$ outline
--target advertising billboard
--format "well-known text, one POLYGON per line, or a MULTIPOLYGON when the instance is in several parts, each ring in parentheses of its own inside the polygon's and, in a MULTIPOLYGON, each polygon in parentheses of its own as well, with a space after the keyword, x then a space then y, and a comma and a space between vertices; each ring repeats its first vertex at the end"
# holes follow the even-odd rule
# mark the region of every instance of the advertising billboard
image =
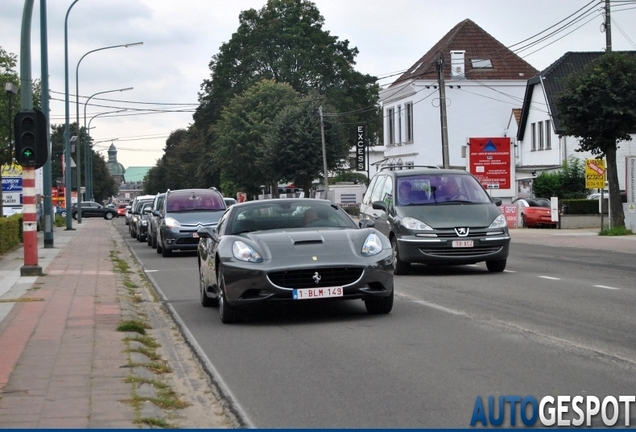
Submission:
POLYGON ((492 138, 469 138, 470 171, 480 182, 487 189, 507 189, 511 188, 511 141, 509 137, 494 137, 492 138))

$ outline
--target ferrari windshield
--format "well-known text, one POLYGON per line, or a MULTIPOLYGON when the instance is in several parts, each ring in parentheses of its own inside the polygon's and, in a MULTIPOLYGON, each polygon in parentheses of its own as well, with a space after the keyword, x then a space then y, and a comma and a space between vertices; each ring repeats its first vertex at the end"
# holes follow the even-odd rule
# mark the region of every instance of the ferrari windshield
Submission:
POLYGON ((228 221, 230 234, 237 234, 254 231, 278 229, 303 228, 357 228, 355 222, 341 209, 337 206, 326 202, 308 199, 304 200, 281 199, 279 200, 268 200, 237 208, 232 216, 228 221))

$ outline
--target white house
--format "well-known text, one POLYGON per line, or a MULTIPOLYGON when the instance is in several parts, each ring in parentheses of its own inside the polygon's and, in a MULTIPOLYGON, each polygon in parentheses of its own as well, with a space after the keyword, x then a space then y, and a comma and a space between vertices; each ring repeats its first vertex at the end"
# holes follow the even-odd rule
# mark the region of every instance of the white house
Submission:
POLYGON ((513 146, 518 120, 512 113, 522 105, 527 81, 537 74, 537 70, 498 41, 472 21, 467 19, 455 26, 418 61, 387 88, 381 91, 380 96, 384 112, 384 164, 443 165, 442 135, 445 128, 448 136, 448 163, 450 167, 467 169, 467 139, 475 137, 511 137, 513 146), (445 92, 446 112, 444 117, 440 105, 442 84, 445 92), (437 73, 441 66, 442 74, 437 73))
MULTIPOLYGON (((604 52, 568 52, 547 68, 528 81, 521 114, 517 136, 517 155, 516 162, 518 174, 529 173, 536 175, 543 171, 552 171, 560 168, 564 160, 574 156, 582 160, 597 157, 588 152, 579 152, 578 140, 574 137, 565 135, 564 127, 558 115, 556 105, 559 94, 564 90, 566 79, 571 74, 582 70, 590 63, 604 54, 604 52)), ((626 157, 636 155, 636 140, 626 142, 621 142, 617 151, 617 173, 621 190, 626 188, 626 157)))

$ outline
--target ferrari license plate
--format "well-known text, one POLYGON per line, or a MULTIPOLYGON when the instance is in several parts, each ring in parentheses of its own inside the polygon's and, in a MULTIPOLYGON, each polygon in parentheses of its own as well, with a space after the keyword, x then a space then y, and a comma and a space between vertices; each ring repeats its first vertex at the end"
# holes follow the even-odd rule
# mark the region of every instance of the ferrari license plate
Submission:
POLYGON ((343 297, 343 291, 342 287, 323 287, 321 288, 317 288, 295 289, 292 292, 293 299, 296 300, 313 299, 322 298, 343 297))
POLYGON ((474 243, 473 240, 457 240, 452 242, 452 247, 455 248, 470 248, 474 247, 474 243))

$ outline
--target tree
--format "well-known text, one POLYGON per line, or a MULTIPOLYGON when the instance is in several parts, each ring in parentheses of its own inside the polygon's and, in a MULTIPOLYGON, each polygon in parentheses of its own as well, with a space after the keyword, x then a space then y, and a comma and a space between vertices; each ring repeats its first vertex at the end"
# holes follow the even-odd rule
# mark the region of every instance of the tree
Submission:
MULTIPOLYGON (((307 197, 314 179, 318 178, 321 173, 325 176, 323 165, 322 137, 319 110, 321 105, 324 112, 329 112, 334 108, 326 104, 325 99, 318 96, 304 98, 300 103, 284 109, 276 119, 271 130, 266 139, 268 150, 271 154, 277 156, 274 168, 279 174, 281 180, 291 181, 297 186, 303 188, 307 197)), ((328 170, 337 169, 344 163, 349 149, 342 127, 337 117, 326 117, 324 122, 325 144, 328 170)))
MULTIPOLYGON (((20 100, 19 95, 14 95, 10 98, 5 93, 0 98, 0 165, 9 164, 12 162, 12 156, 9 144, 13 137, 8 136, 13 127, 13 118, 9 118, 9 111, 11 111, 12 117, 20 110, 20 100), (11 107, 9 107, 9 99, 11 99, 11 107)), ((17 64, 17 56, 7 52, 0 47, 0 85, 4 93, 5 83, 12 83, 19 88, 19 76, 14 70, 17 64)))
POLYGON ((587 194, 585 186, 585 173, 583 164, 580 159, 574 156, 571 156, 563 162, 561 170, 557 172, 542 172, 533 182, 533 191, 535 196, 549 198, 555 196, 564 199, 572 199, 585 198, 587 194))
MULTIPOLYGON (((216 152, 214 135, 210 133, 210 127, 219 120, 223 109, 234 96, 242 93, 262 79, 269 79, 279 83, 287 83, 302 96, 306 96, 311 92, 317 92, 326 97, 334 112, 348 113, 347 123, 367 123, 371 142, 375 141, 373 136, 380 133, 382 125, 378 109, 379 91, 376 77, 357 72, 354 68, 358 49, 350 46, 348 40, 341 40, 323 29, 324 19, 313 2, 306 0, 268 0, 266 6, 259 10, 251 9, 241 12, 239 19, 239 27, 230 40, 221 46, 218 54, 214 55, 210 63, 211 77, 203 82, 199 100, 200 104, 194 116, 195 124, 203 133, 208 154, 216 152)), ((210 164, 204 164, 203 170, 212 168, 210 164)))
POLYGON ((597 156, 606 158, 611 211, 611 227, 625 227, 623 206, 621 201, 617 171, 617 149, 619 141, 628 141, 632 139, 630 133, 636 131, 636 57, 623 53, 609 52, 588 65, 582 72, 571 75, 567 80, 565 88, 557 102, 558 114, 562 120, 567 134, 579 138, 580 151, 588 151, 597 156))
POLYGON ((273 185, 276 191, 280 175, 272 169, 276 163, 277 155, 268 150, 265 138, 277 116, 286 107, 296 105, 299 101, 299 95, 289 84, 278 84, 271 80, 262 80, 246 90, 243 94, 235 96, 224 109, 221 118, 213 128, 216 136, 214 151, 211 157, 214 163, 224 174, 224 178, 231 181, 244 190, 253 191, 258 191, 259 185, 264 184, 273 185))

